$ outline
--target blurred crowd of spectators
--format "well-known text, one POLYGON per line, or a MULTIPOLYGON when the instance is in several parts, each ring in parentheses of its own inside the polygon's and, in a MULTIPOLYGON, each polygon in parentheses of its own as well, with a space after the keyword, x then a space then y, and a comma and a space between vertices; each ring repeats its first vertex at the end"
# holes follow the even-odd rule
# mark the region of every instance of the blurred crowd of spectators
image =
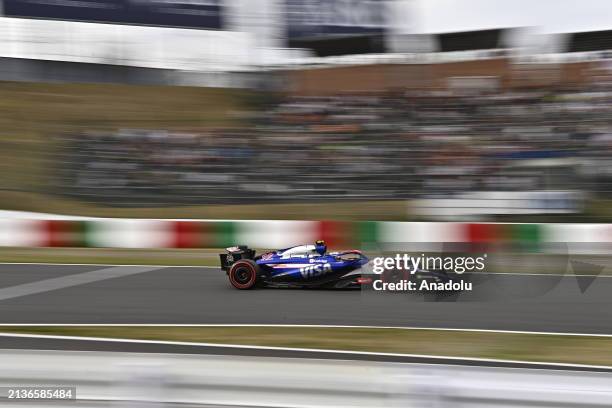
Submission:
POLYGON ((298 97, 284 99, 253 115, 249 123, 230 129, 141 130, 95 131, 67 136, 62 180, 73 194, 92 200, 126 204, 223 203, 285 202, 311 200, 378 199, 426 197, 449 197, 458 192, 487 191, 578 190, 606 194, 612 177, 612 92, 603 89, 575 91, 532 90, 520 92, 487 92, 461 96, 444 92, 432 93, 414 92, 389 95, 346 95, 334 97, 298 97))

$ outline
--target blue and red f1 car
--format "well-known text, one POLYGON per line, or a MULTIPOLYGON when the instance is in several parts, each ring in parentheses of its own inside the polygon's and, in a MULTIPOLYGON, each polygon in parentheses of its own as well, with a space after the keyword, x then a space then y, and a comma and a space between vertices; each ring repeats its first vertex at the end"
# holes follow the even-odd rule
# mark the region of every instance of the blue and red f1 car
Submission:
POLYGON ((257 286, 278 287, 292 287, 347 288, 355 288, 364 283, 370 283, 371 279, 362 277, 360 268, 368 262, 368 258, 356 249, 342 252, 327 252, 325 241, 318 241, 313 245, 301 245, 256 255, 255 250, 242 246, 231 247, 226 249, 227 253, 220 254, 221 267, 227 274, 232 285, 238 289, 250 289, 257 286))

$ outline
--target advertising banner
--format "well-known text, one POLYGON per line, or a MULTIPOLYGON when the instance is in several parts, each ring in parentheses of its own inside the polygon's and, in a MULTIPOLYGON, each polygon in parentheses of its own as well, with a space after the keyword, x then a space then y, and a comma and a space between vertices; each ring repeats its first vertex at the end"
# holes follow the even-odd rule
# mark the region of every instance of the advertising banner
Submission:
POLYGON ((387 19, 387 3, 383 0, 286 0, 285 9, 288 37, 292 39, 321 38, 349 36, 379 35, 383 33, 387 19))
POLYGON ((222 29, 222 0, 3 0, 4 16, 13 17, 39 18, 74 21, 113 23, 209 29, 222 29))

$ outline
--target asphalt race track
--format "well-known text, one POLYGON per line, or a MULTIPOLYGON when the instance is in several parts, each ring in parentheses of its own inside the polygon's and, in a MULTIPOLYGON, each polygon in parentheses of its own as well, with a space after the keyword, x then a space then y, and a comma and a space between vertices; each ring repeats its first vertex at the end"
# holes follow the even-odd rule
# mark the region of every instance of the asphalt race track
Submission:
POLYGON ((297 324, 332 325, 400 326, 612 334, 612 277, 594 277, 523 275, 482 275, 469 277, 474 285, 473 291, 454 295, 446 295, 407 293, 386 293, 369 290, 346 291, 279 289, 234 290, 230 285, 225 274, 216 268, 159 267, 91 265, 44 265, 0 264, 0 323, 101 324, 297 324))

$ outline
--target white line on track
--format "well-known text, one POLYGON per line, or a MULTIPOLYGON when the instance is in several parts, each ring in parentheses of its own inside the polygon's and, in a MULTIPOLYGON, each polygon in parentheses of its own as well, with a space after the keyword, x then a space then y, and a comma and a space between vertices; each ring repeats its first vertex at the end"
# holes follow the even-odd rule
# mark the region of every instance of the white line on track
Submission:
POLYGON ((129 268, 118 266, 80 273, 74 274, 17 285, 0 289, 0 301, 35 294, 81 285, 89 283, 147 272, 160 269, 156 267, 133 267, 129 268))
POLYGON ((222 327, 225 328, 245 328, 249 327, 260 328, 311 328, 366 329, 421 331, 460 332, 503 334, 519 334, 553 336, 584 337, 612 338, 612 334, 600 333, 549 332, 537 331, 504 330, 486 329, 460 328, 419 327, 407 326, 378 326, 356 325, 322 325, 300 324, 159 324, 101 323, 90 324, 72 323, 68 324, 62 323, 0 323, 0 329, 3 327, 155 327, 208 328, 222 327))
POLYGON ((160 345, 183 346, 218 348, 230 348, 252 350, 286 351, 295 352, 307 352, 348 355, 381 356, 412 358, 435 359, 454 361, 467 361, 487 363, 518 364, 523 364, 536 366, 549 366, 563 368, 579 368, 612 369, 612 366, 585 365, 581 364, 536 362, 530 361, 478 358, 431 355, 374 352, 342 350, 332 349, 298 348, 229 344, 153 340, 94 337, 65 336, 55 335, 22 334, 0 333, 0 337, 9 338, 31 338, 55 340, 70 340, 96 342, 105 342, 160 345))
POLYGON ((565 274, 543 273, 523 273, 501 272, 472 272, 471 275, 480 275, 478 274, 487 275, 499 275, 522 276, 543 276, 566 277, 587 277, 608 278, 612 278, 612 275, 605 275, 599 274, 601 275, 589 274, 565 274))
MULTIPOLYGON (((157 265, 135 264, 114 264, 82 263, 54 263, 16 262, 0 262, 0 265, 15 265, 60 266, 106 266, 129 267, 142 267, 165 268, 194 268, 215 269, 220 270, 220 267, 216 266, 174 265, 157 265)), ((567 277, 589 277, 612 278, 612 275, 605 275, 601 274, 597 275, 593 274, 565 274, 543 273, 524 273, 502 272, 472 272, 471 275, 499 275, 522 276, 544 276, 567 277)))
POLYGON ((220 267, 215 266, 211 266, 175 265, 157 265, 135 264, 111 264, 89 263, 47 263, 25 262, 0 262, 0 265, 31 265, 54 266, 106 266, 129 267, 142 267, 165 268, 203 268, 220 269, 220 267))

